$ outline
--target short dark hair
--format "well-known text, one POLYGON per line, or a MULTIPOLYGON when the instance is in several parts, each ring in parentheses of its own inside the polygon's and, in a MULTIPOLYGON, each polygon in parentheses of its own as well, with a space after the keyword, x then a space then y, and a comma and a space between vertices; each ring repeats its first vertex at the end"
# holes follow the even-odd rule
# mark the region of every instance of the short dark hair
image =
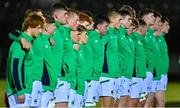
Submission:
POLYGON ((51 15, 52 14, 57 10, 67 10, 67 8, 65 4, 59 3, 52 3, 49 10, 50 10, 51 15))
POLYGON ((147 24, 144 20, 140 19, 138 19, 139 25, 140 26, 146 26, 147 24))
POLYGON ((102 15, 95 15, 94 20, 95 23, 94 26, 96 28, 98 24, 103 24, 105 22, 110 23, 110 21, 106 16, 102 15))
POLYGON ((55 23, 55 22, 54 18, 50 15, 47 13, 49 12, 45 12, 43 15, 45 19, 45 22, 48 23, 55 23))
POLYGON ((146 9, 139 11, 137 15, 137 18, 141 19, 146 15, 150 13, 154 13, 154 10, 147 8, 146 9))
POLYGON ((165 23, 166 20, 169 24, 169 18, 165 16, 162 16, 161 21, 163 23, 165 23))
POLYGON ((84 26, 80 25, 77 27, 77 31, 82 32, 87 31, 87 30, 84 26))
POLYGON ((28 9, 26 10, 24 15, 24 19, 33 14, 36 14, 37 12, 41 12, 41 9, 37 8, 32 8, 34 9, 28 9))
POLYGON ((156 19, 158 17, 162 18, 162 14, 161 16, 160 12, 156 11, 153 12, 156 19))

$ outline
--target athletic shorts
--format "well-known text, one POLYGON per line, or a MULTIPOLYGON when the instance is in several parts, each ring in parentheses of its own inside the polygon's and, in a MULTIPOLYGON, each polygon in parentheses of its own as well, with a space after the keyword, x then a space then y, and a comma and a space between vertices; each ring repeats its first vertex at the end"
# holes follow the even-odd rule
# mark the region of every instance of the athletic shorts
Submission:
POLYGON ((158 80, 153 80, 152 83, 151 92, 154 93, 158 90, 157 89, 158 80))
POLYGON ((83 100, 83 96, 79 94, 76 93, 75 98, 75 107, 78 108, 82 108, 84 104, 83 100))
POLYGON ((48 107, 48 106, 51 100, 52 101, 54 98, 54 93, 51 91, 45 91, 47 92, 43 92, 41 100, 41 104, 40 107, 48 107))
POLYGON ((72 89, 70 89, 69 99, 68 106, 70 108, 75 107, 76 95, 76 91, 72 89))
POLYGON ((88 88, 86 97, 85 102, 87 106, 87 104, 90 105, 94 105, 95 104, 98 99, 99 101, 99 81, 97 81, 93 80, 88 83, 88 88))
POLYGON ((122 89, 121 96, 130 96, 131 90, 131 85, 132 81, 130 79, 123 77, 122 78, 122 89))
POLYGON ((151 92, 152 83, 153 79, 153 75, 152 72, 146 72, 146 77, 143 81, 144 83, 142 93, 147 93, 151 92))
POLYGON ((100 78, 100 87, 99 92, 100 90, 99 95, 100 96, 108 96, 113 97, 115 93, 115 78, 101 77, 100 78))
POLYGON ((70 90, 70 83, 66 81, 62 81, 58 80, 58 83, 55 90, 55 103, 62 102, 68 102, 69 98, 70 90))
POLYGON ((157 86, 157 90, 160 91, 165 91, 167 87, 168 77, 167 79, 167 74, 165 75, 161 75, 161 79, 158 81, 157 86))
POLYGON ((122 78, 119 78, 115 79, 115 90, 114 88, 115 92, 113 97, 115 100, 120 99, 120 98, 122 94, 122 78))
POLYGON ((7 92, 8 102, 10 107, 16 107, 17 101, 18 101, 17 98, 17 94, 11 94, 11 95, 8 93, 7 92))
POLYGON ((33 107, 38 106, 36 107, 40 106, 41 99, 42 95, 42 82, 40 81, 35 81, 37 80, 33 81, 33 85, 31 95, 31 102, 30 106, 35 106, 33 107))
POLYGON ((144 85, 143 79, 142 78, 138 78, 134 77, 132 78, 131 89, 130 98, 134 98, 139 99, 141 95, 142 90, 144 85))

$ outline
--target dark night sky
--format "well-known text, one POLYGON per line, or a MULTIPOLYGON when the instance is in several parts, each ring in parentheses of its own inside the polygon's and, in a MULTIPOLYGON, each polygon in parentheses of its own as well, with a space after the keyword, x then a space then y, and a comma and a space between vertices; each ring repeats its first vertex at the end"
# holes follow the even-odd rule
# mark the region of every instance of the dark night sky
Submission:
POLYGON ((5 47, 8 46, 8 42, 9 42, 8 38, 7 33, 12 30, 20 27, 22 20, 23 15, 25 10, 32 7, 36 7, 45 9, 54 1, 59 1, 64 3, 68 6, 83 10, 89 10, 94 13, 103 13, 110 8, 118 8, 122 6, 123 4, 127 4, 130 5, 137 11, 144 8, 152 8, 159 11, 161 13, 169 18, 171 23, 171 27, 170 32, 166 39, 169 47, 169 52, 172 53, 178 53, 180 52, 180 48, 176 46, 180 43, 180 38, 178 35, 178 30, 180 30, 180 1, 178 0, 1 0, 0 3, 0 34, 1 36, 0 41, 1 47, 5 47))

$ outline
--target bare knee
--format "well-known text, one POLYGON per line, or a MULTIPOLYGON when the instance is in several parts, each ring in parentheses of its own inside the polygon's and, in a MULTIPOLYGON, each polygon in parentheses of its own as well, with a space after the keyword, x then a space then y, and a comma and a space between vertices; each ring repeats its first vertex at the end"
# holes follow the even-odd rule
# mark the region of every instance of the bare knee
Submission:
POLYGON ((68 107, 68 103, 66 102, 59 102, 55 104, 55 107, 58 108, 64 107, 68 107))
POLYGON ((126 107, 127 106, 128 96, 124 96, 122 97, 121 97, 118 103, 118 107, 126 107))
POLYGON ((145 107, 153 107, 154 105, 154 99, 155 101, 154 97, 155 99, 155 93, 150 93, 147 97, 145 104, 145 107))
POLYGON ((104 96, 106 97, 101 97, 102 101, 103 107, 112 107, 112 101, 113 101, 112 97, 108 96, 104 96))
POLYGON ((25 101, 25 95, 21 95, 19 96, 18 97, 18 102, 20 103, 24 103, 25 101))
POLYGON ((128 100, 128 107, 137 107, 139 100, 140 99, 132 99, 132 98, 128 100))
POLYGON ((164 107, 165 105, 165 100, 164 91, 159 91, 156 93, 155 94, 156 106, 159 107, 164 107))

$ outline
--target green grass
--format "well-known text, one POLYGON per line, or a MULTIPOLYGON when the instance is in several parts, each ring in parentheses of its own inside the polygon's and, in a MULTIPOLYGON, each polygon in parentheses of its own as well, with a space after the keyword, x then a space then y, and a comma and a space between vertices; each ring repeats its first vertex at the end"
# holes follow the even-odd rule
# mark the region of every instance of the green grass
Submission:
POLYGON ((173 102, 179 102, 180 104, 180 91, 179 93, 180 87, 180 83, 176 83, 178 82, 174 83, 176 82, 172 83, 169 83, 167 89, 165 96, 166 96, 166 102, 170 103, 173 102))
MULTIPOLYGON (((168 85, 166 93, 166 100, 167 106, 180 106, 180 91, 179 93, 180 87, 180 83, 170 82, 168 85)), ((4 99, 5 91, 5 80, 0 80, 0 107, 5 107, 4 99)))
POLYGON ((4 99, 5 91, 5 80, 0 80, 0 107, 5 107, 4 99))

